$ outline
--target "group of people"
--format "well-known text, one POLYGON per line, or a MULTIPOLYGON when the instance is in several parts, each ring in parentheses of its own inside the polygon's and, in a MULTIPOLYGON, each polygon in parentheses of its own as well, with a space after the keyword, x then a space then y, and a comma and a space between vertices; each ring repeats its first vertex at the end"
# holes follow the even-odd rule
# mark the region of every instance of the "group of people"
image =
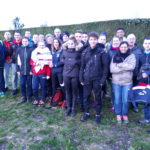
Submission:
MULTIPOLYGON (((99 35, 95 32, 88 33, 78 29, 73 35, 66 31, 62 32, 58 27, 54 31, 54 35, 48 33, 45 37, 43 34, 34 34, 31 36, 31 31, 25 31, 25 35, 22 37, 19 31, 15 31, 13 39, 10 32, 4 32, 4 40, 0 40, 0 97, 4 97, 6 92, 9 90, 9 77, 10 69, 12 69, 12 95, 16 95, 18 92, 17 88, 18 74, 20 78, 21 102, 31 102, 35 105, 45 105, 46 101, 46 96, 52 98, 55 94, 58 88, 62 90, 63 100, 66 100, 67 110, 66 108, 65 116, 75 116, 77 112, 76 105, 77 101, 79 101, 80 107, 83 114, 80 119, 80 121, 85 121, 90 118, 91 96, 92 95, 95 102, 95 112, 96 110, 95 119, 96 123, 99 124, 101 120, 102 100, 102 93, 107 95, 108 85, 111 89, 111 97, 112 109, 115 113, 117 122, 120 125, 123 121, 126 125, 129 121, 128 116, 128 90, 133 86, 135 86, 142 82, 149 85, 149 80, 150 72, 140 68, 146 64, 150 67, 150 37, 144 38, 143 44, 143 48, 142 48, 136 44, 136 37, 133 33, 126 36, 124 28, 118 27, 111 41, 107 42, 107 33, 102 31, 99 35)), ((150 105, 144 105, 144 119, 138 121, 142 124, 150 124, 150 105)), ((138 106, 133 102, 133 107, 134 111, 138 112, 138 106)))

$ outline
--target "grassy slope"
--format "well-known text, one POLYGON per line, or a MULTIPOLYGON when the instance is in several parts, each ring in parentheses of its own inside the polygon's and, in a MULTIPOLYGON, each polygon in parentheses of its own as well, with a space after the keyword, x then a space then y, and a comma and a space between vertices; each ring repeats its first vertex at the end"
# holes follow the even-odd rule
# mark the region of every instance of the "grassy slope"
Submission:
POLYGON ((0 150, 78 150, 140 150, 150 150, 150 145, 149 143, 150 139, 150 135, 146 131, 148 130, 148 126, 140 126, 136 124, 136 121, 142 117, 142 111, 138 114, 134 113, 130 110, 129 116, 131 121, 129 125, 120 127, 116 125, 115 115, 108 112, 111 103, 107 100, 103 100, 102 123, 100 126, 96 125, 94 121, 94 111, 91 111, 93 115, 90 120, 85 123, 80 122, 79 120, 81 113, 79 113, 75 118, 69 117, 68 118, 64 117, 64 109, 60 108, 45 109, 40 107, 35 107, 30 103, 22 104, 18 104, 18 100, 19 96, 13 97, 8 93, 5 98, 0 98, 0 150))

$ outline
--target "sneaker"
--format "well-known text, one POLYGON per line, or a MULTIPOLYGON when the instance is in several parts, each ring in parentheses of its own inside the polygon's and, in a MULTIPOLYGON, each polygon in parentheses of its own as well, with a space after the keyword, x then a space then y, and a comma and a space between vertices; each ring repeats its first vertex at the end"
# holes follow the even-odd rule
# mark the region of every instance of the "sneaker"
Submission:
POLYGON ((20 103, 24 103, 28 101, 27 100, 25 96, 22 96, 21 99, 20 103))
POLYGON ((77 115, 75 114, 77 114, 75 110, 72 110, 71 115, 73 117, 77 115))
POLYGON ((16 95, 17 94, 17 90, 13 90, 12 93, 12 95, 16 95))
POLYGON ((82 121, 83 122, 88 120, 90 116, 90 113, 85 113, 81 116, 80 121, 82 121))
POLYGON ((117 121, 118 125, 121 125, 122 123, 122 116, 121 115, 117 115, 117 121))
POLYGON ((129 123, 128 116, 123 116, 124 123, 127 124, 129 123))
POLYGON ((0 92, 0 97, 4 97, 5 95, 5 93, 4 92, 0 92))
POLYGON ((137 113, 139 112, 139 109, 137 108, 133 108, 133 111, 137 113))
POLYGON ((7 92, 9 89, 7 86, 4 91, 7 92))
POLYGON ((47 109, 52 107, 51 102, 49 101, 45 104, 45 108, 47 108, 47 109))
POLYGON ((70 116, 71 114, 71 109, 67 109, 65 113, 65 116, 70 116))
POLYGON ((112 108, 110 108, 109 112, 110 112, 114 113, 115 111, 113 106, 112 108))
POLYGON ((100 124, 101 120, 100 115, 96 115, 95 118, 96 123, 99 124, 100 124))
POLYGON ((142 125, 150 125, 150 120, 142 119, 143 120, 139 120, 138 123, 142 125))
POLYGON ((32 99, 30 95, 28 98, 27 96, 27 102, 32 102, 32 99))

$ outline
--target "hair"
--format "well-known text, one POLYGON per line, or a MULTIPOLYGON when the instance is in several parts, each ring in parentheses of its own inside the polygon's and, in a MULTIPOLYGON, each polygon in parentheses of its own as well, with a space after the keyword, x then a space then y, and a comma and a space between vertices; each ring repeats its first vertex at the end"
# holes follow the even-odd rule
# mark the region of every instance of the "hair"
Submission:
POLYGON ((150 40, 150 37, 145 37, 144 40, 150 40))
POLYGON ((65 34, 66 35, 69 37, 70 35, 68 31, 63 31, 62 36, 62 38, 65 34))
POLYGON ((126 30, 122 27, 118 27, 117 26, 116 31, 121 30, 125 31, 126 30))
POLYGON ((95 32, 90 32, 89 34, 89 38, 92 37, 96 38, 97 40, 99 38, 98 34, 95 32))
POLYGON ((78 33, 83 34, 83 30, 81 28, 80 30, 76 30, 75 33, 78 33))
MULTIPOLYGON (((62 44, 59 38, 54 38, 53 41, 56 40, 58 41, 59 45, 59 49, 63 48, 62 47, 62 44)), ((52 45, 52 51, 54 52, 56 50, 54 46, 54 42, 52 45)))
POLYGON ((76 44, 77 44, 77 40, 74 38, 76 37, 72 37, 68 39, 68 41, 71 40, 76 44))
POLYGON ((27 37, 23 37, 22 40, 25 39, 29 41, 29 38, 27 37))
POLYGON ((88 35, 88 32, 84 32, 86 31, 82 32, 82 34, 84 34, 88 35))
POLYGON ((129 45, 127 41, 122 41, 119 46, 119 47, 124 44, 126 44, 128 47, 129 45))
POLYGON ((45 37, 46 40, 49 36, 50 37, 54 39, 54 36, 51 34, 46 34, 45 37))
POLYGON ((17 30, 13 33, 16 34, 14 33, 19 33, 21 35, 20 31, 17 30))
POLYGON ((106 36, 107 38, 107 32, 100 32, 99 36, 106 36))

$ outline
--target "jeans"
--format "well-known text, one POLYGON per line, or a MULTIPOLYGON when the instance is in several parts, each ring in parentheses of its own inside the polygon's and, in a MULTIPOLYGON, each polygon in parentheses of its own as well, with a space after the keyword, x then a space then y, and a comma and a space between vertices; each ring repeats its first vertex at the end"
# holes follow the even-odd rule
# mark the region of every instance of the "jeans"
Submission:
POLYGON ((114 101, 115 111, 116 115, 118 115, 127 116, 128 114, 128 90, 132 85, 132 84, 124 86, 122 86, 112 83, 112 84, 114 95, 115 100, 114 101))
POLYGON ((16 90, 17 88, 17 82, 18 78, 17 73, 17 65, 13 63, 5 63, 4 66, 4 74, 5 84, 5 88, 8 87, 9 87, 9 73, 11 67, 12 69, 12 86, 13 90, 16 90))
POLYGON ((21 95, 25 97, 30 97, 32 94, 32 76, 30 75, 20 75, 20 81, 21 95))
POLYGON ((100 86, 100 82, 96 80, 92 81, 88 82, 90 83, 84 85, 83 88, 84 105, 84 108, 86 113, 89 113, 90 105, 90 99, 91 91, 93 90, 95 95, 96 105, 96 114, 99 115, 100 115, 101 109, 102 109, 101 94, 102 87, 100 86))
POLYGON ((144 108, 144 119, 149 120, 150 120, 150 105, 145 105, 144 108))
POLYGON ((46 95, 46 74, 43 74, 39 75, 33 75, 32 82, 32 91, 33 89, 34 100, 39 100, 39 86, 40 84, 41 90, 40 88, 41 93, 41 97, 40 100, 41 100, 45 101, 46 95))
POLYGON ((4 68, 0 68, 0 92, 4 92, 5 87, 4 76, 4 68))

